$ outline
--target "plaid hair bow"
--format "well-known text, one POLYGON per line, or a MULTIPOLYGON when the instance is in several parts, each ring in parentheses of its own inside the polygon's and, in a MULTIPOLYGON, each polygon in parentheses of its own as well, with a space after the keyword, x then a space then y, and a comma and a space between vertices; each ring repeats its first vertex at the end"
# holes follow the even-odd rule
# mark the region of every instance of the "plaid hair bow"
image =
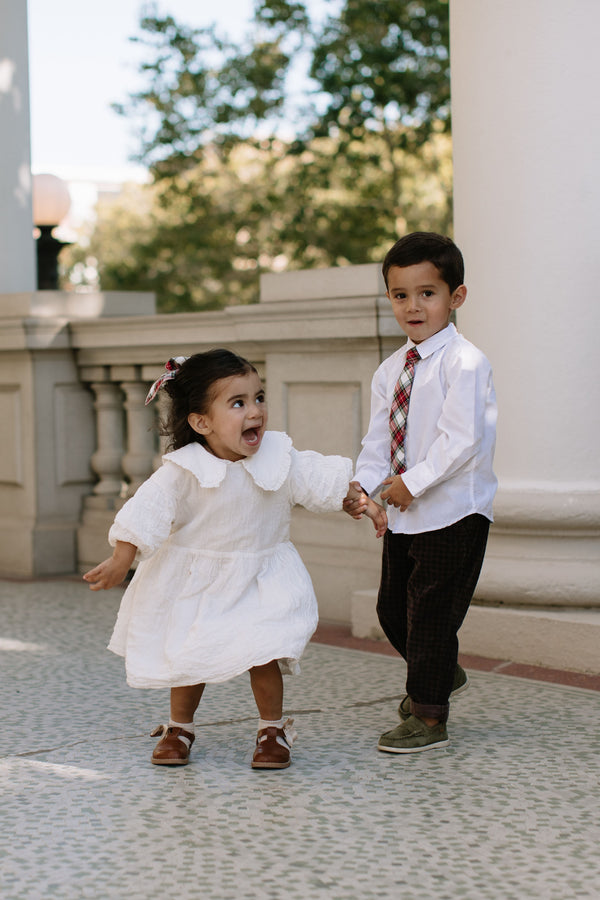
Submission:
POLYGON ((181 366, 189 357, 179 356, 181 357, 170 358, 165 365, 165 371, 152 385, 148 393, 145 401, 145 405, 148 405, 154 398, 165 382, 174 378, 181 366))

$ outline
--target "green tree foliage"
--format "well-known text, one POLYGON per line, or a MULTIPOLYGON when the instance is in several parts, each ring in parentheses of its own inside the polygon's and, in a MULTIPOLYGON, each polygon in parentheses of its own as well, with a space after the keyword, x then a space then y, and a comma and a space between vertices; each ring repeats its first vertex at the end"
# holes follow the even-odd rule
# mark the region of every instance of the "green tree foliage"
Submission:
POLYGON ((347 0, 338 17, 329 18, 314 47, 310 72, 325 100, 324 106, 309 132, 315 135, 338 135, 339 152, 349 152, 356 141, 368 141, 372 135, 378 135, 379 164, 387 176, 384 195, 389 198, 388 213, 401 220, 404 205, 402 165, 405 159, 396 153, 399 148, 418 156, 432 133, 445 131, 449 125, 450 113, 449 68, 449 28, 447 0, 375 0, 347 0))
POLYGON ((450 231, 451 178, 448 87, 448 8, 441 0, 391 0, 387 2, 345 1, 338 16, 330 16, 318 27, 310 22, 304 3, 284 0, 257 0, 250 36, 237 46, 219 36, 214 28, 192 30, 168 17, 145 16, 139 41, 145 46, 144 87, 120 108, 140 128, 140 159, 150 167, 154 184, 100 212, 97 227, 87 247, 69 251, 79 273, 90 268, 84 260, 96 259, 103 289, 154 289, 161 311, 208 309, 231 303, 250 303, 258 299, 258 275, 264 271, 378 261, 396 234, 415 229, 450 231), (304 59, 310 81, 299 103, 289 87, 291 69, 304 59))
MULTIPOLYGON (((220 36, 214 27, 194 29, 176 22, 171 16, 145 15, 141 21, 142 34, 132 40, 142 45, 149 59, 142 65, 145 87, 115 108, 137 124, 141 142, 138 159, 149 166, 155 178, 169 178, 200 161, 206 146, 216 147, 224 158, 239 141, 253 143, 260 123, 275 121, 282 114, 286 101, 285 82, 291 58, 282 46, 288 42, 275 26, 267 28, 256 20, 252 40, 237 45, 220 36)), ((300 30, 307 28, 307 18, 297 23, 300 30)))
POLYGON ((409 146, 409 139, 420 141, 428 137, 432 129, 444 129, 449 121, 448 0, 381 0, 374 2, 347 0, 339 17, 329 19, 315 45, 310 73, 326 99, 326 105, 314 127, 314 133, 331 132, 332 126, 348 137, 361 138, 372 132, 384 135, 390 143, 409 146))

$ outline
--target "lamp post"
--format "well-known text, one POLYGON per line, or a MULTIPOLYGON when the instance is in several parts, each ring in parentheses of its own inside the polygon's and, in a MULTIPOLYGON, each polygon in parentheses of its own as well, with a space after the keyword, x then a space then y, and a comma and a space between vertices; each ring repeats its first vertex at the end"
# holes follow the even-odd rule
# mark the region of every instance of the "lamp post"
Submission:
POLYGON ((52 234, 53 229, 57 227, 66 216, 69 210, 71 202, 67 185, 62 179, 50 174, 40 174, 33 177, 33 220, 40 233, 37 239, 37 290, 58 290, 58 256, 61 249, 70 243, 58 240, 52 234))

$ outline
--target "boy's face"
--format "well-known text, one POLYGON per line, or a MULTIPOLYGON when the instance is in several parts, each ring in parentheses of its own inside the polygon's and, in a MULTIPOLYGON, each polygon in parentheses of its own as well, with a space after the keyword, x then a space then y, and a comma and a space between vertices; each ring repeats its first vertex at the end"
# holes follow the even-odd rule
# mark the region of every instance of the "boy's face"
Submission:
POLYGON ((387 295, 391 302, 395 318, 402 329, 414 343, 418 344, 445 328, 449 322, 451 312, 461 306, 466 298, 467 288, 462 284, 452 293, 438 270, 430 261, 417 264, 404 267, 393 266, 389 269, 387 295))

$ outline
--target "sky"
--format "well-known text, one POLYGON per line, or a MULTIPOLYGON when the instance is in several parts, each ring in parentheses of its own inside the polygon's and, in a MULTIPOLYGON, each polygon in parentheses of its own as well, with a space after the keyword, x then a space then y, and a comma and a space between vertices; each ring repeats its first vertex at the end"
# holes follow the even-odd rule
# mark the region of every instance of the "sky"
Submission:
MULTIPOLYGON (((141 168, 128 160, 137 147, 126 119, 111 110, 110 103, 123 101, 139 82, 137 73, 140 51, 128 38, 138 33, 143 0, 28 0, 28 12, 32 169, 35 173, 48 172, 67 179, 125 180, 141 177, 141 168)), ((172 14, 179 21, 197 28, 216 22, 220 31, 235 39, 242 36, 253 11, 253 0, 160 0, 156 5, 159 12, 172 14)), ((329 5, 327 0, 310 0, 307 7, 317 16, 329 5)))

